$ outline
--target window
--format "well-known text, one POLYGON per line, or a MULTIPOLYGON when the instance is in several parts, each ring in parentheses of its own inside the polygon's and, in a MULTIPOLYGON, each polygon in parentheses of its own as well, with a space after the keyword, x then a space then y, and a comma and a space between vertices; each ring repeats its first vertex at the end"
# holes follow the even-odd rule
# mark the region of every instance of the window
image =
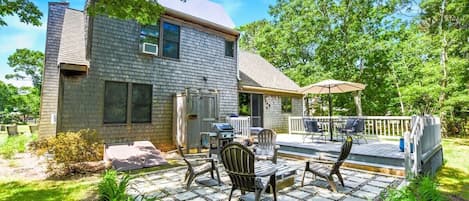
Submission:
POLYGON ((152 99, 152 85, 140 84, 132 84, 132 123, 146 123, 151 122, 152 99))
POLYGON ((127 119, 127 99, 128 89, 127 83, 106 81, 105 84, 104 112, 104 118, 103 123, 126 123, 127 119))
POLYGON ((163 22, 162 27, 158 24, 152 25, 142 25, 140 32, 140 44, 144 51, 148 53, 153 53, 156 55, 161 55, 165 57, 175 58, 179 58, 180 28, 179 26, 167 22, 163 22), (160 35, 163 38, 160 41, 160 35), (147 45, 142 45, 147 42, 147 45), (161 33, 160 28, 163 29, 161 33))
POLYGON ((164 22, 163 25, 163 56, 166 57, 175 58, 179 58, 179 26, 164 22))
POLYGON ((239 115, 250 116, 251 114, 251 98, 250 94, 244 93, 239 93, 239 97, 238 95, 239 101, 239 115))
POLYGON ((120 123, 128 123, 128 114, 130 114, 130 123, 147 123, 151 122, 152 100, 152 85, 142 84, 132 84, 121 82, 106 81, 105 84, 104 111, 104 117, 103 121, 105 124, 120 123), (127 107, 128 102, 132 103, 131 104, 131 108, 127 107), (128 90, 130 85, 131 87, 131 91, 128 90))
POLYGON ((143 49, 144 48, 145 48, 144 51, 149 52, 153 52, 156 54, 158 54, 159 40, 159 25, 157 24, 155 25, 145 25, 141 27, 140 36, 140 41, 143 49), (143 43, 154 44, 152 45, 147 45, 144 47, 143 48, 143 43))
POLYGON ((292 111, 292 101, 291 97, 281 97, 281 103, 282 113, 291 113, 292 111))
POLYGON ((233 57, 234 55, 234 41, 229 41, 225 40, 225 56, 233 57))

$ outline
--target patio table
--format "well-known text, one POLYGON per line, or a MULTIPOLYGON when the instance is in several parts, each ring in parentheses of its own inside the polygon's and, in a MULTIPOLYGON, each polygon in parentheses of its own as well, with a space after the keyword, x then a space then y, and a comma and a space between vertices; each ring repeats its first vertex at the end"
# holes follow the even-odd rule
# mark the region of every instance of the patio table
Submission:
MULTIPOLYGON (((275 164, 270 161, 256 161, 255 168, 256 174, 264 172, 271 171, 272 169, 276 169, 277 170, 275 174, 277 191, 293 185, 295 181, 296 172, 300 167, 292 166, 288 165, 285 163, 279 163, 275 164)), ((267 193, 271 193, 269 187, 266 191, 267 193)))

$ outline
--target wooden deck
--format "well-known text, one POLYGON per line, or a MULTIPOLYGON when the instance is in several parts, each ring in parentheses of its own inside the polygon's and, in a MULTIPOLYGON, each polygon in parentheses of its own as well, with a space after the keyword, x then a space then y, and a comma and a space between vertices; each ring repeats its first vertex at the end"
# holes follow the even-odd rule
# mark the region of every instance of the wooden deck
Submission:
MULTIPOLYGON (((400 152, 399 147, 399 141, 385 141, 374 139, 369 139, 367 144, 360 140, 361 144, 354 143, 352 147, 351 153, 346 161, 348 166, 386 173, 401 175, 404 173, 404 152, 400 152)), ((342 142, 335 142, 325 141, 316 136, 314 139, 308 138, 303 143, 303 135, 285 134, 279 134, 277 137, 277 144, 281 146, 279 152, 284 155, 295 157, 312 158, 317 158, 329 160, 332 160, 339 155, 342 142)))

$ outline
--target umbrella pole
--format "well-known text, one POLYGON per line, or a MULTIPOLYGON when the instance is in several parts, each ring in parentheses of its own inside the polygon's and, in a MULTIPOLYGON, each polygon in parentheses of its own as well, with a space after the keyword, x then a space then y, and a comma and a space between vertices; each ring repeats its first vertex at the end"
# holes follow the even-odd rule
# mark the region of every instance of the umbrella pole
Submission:
POLYGON ((333 126, 332 117, 332 101, 331 97, 330 86, 329 87, 329 95, 328 93, 329 99, 329 129, 330 137, 330 141, 333 141, 333 131, 332 131, 333 129, 332 124, 333 126))

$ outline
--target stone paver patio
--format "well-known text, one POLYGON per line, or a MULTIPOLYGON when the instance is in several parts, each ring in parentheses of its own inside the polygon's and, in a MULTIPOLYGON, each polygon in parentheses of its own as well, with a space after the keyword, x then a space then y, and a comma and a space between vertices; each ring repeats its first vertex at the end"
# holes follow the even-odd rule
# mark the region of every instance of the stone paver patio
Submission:
MULTIPOLYGON (((278 192, 278 200, 284 201, 295 200, 309 200, 322 201, 337 200, 352 201, 377 200, 380 194, 389 186, 394 186, 400 183, 403 179, 397 177, 382 175, 345 168, 341 168, 341 172, 344 178, 345 188, 337 185, 339 192, 334 193, 327 189, 327 182, 318 177, 313 181, 311 173, 307 173, 305 181, 305 186, 301 188, 301 177, 304 167, 304 161, 279 159, 279 162, 283 162, 295 167, 299 167, 295 179, 295 184, 278 192)), ((219 170, 223 185, 210 187, 204 186, 194 182, 188 192, 184 187, 183 179, 187 167, 179 167, 161 171, 149 173, 138 177, 132 180, 128 192, 135 195, 139 194, 143 194, 148 198, 156 197, 164 201, 181 200, 207 200, 211 201, 218 200, 228 200, 229 193, 231 189, 229 178, 221 165, 219 170)), ((241 191, 236 190, 232 200, 238 200, 241 191)), ((271 198, 272 194, 263 194, 263 199, 271 198)), ((199 179, 210 178, 209 174, 205 177, 200 175, 199 179)))

